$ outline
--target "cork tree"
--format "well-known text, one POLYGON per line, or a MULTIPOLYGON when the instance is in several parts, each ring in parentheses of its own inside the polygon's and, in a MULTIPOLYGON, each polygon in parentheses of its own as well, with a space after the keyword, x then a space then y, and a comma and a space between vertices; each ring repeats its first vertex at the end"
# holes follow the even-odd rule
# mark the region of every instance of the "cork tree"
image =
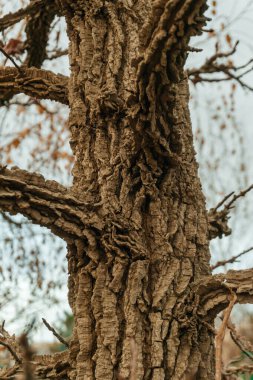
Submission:
MULTIPOLYGON (((27 39, 24 46, 1 47, 10 65, 0 67, 1 101, 5 101, 22 92, 36 99, 49 99, 69 106, 68 127, 71 135, 70 144, 75 160, 72 172, 73 182, 68 189, 55 181, 46 180, 42 175, 2 165, 0 171, 0 210, 12 214, 22 214, 34 223, 47 228, 66 242, 68 267, 68 298, 74 317, 74 330, 67 349, 61 354, 31 357, 36 378, 64 379, 127 379, 180 380, 192 376, 198 380, 221 378, 220 360, 214 361, 221 338, 215 348, 214 320, 220 311, 228 309, 224 319, 235 303, 251 303, 253 298, 253 270, 230 271, 223 274, 211 275, 209 244, 210 240, 230 233, 228 222, 229 211, 237 198, 247 192, 230 196, 211 210, 207 210, 198 174, 188 105, 189 99, 188 77, 185 68, 191 37, 201 34, 208 20, 205 15, 207 0, 125 0, 107 1, 33 0, 25 7, 0 18, 1 31, 25 19, 27 39), (41 68, 46 55, 50 26, 55 16, 64 17, 67 25, 70 76, 66 77, 41 68), (26 59, 19 66, 12 55, 14 49, 26 49, 26 59)), ((28 374, 29 355, 24 355, 18 344, 3 327, 1 341, 13 349, 16 364, 12 369, 2 370, 1 378, 11 378, 22 369, 28 374)), ((196 72, 189 73, 198 80, 203 72, 215 72, 212 66, 217 56, 196 72)))

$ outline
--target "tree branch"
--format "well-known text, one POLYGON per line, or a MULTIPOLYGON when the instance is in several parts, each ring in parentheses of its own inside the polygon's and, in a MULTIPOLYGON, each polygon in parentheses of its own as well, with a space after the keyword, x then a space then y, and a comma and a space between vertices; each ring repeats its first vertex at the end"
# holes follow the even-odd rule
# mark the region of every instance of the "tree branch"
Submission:
POLYGON ((45 325, 48 329, 48 330, 52 332, 55 337, 64 345, 69 348, 69 343, 58 333, 56 331, 43 317, 42 320, 45 325))
POLYGON ((58 7, 55 1, 53 2, 47 3, 37 11, 35 15, 28 20, 25 30, 27 37, 25 45, 27 52, 26 63, 28 67, 35 67, 40 68, 43 62, 47 57, 46 49, 51 25, 57 12, 58 7))
POLYGON ((233 256, 230 258, 226 260, 218 261, 215 265, 211 266, 212 271, 213 270, 221 266, 223 266, 227 264, 237 262, 237 259, 247 253, 253 250, 253 247, 251 247, 243 251, 238 254, 233 256))
POLYGON ((37 379, 48 379, 57 380, 68 379, 68 373, 71 369, 69 361, 69 351, 65 351, 60 353, 56 353, 51 355, 34 355, 28 344, 27 337, 27 333, 22 334, 20 338, 16 340, 15 335, 11 336, 4 328, 4 321, 0 329, 0 343, 7 348, 15 360, 16 363, 14 367, 0 369, 0 379, 7 379, 11 380, 16 379, 15 375, 23 371, 23 375, 22 379, 31 380, 33 379, 33 371, 37 379))
POLYGON ((239 83, 242 87, 253 91, 253 88, 246 83, 240 79, 253 70, 253 59, 249 60, 246 64, 240 66, 236 66, 231 63, 231 61, 226 63, 217 63, 218 59, 223 58, 227 58, 231 56, 236 52, 239 41, 237 41, 233 48, 228 52, 220 52, 218 49, 218 43, 216 46, 216 50, 214 54, 209 58, 206 61, 202 66, 198 68, 194 68, 187 71, 188 76, 194 85, 200 82, 219 82, 223 81, 234 80, 239 83), (221 73, 225 75, 224 77, 219 77, 217 78, 202 76, 208 74, 213 74, 216 73, 221 73), (237 74, 235 73, 240 72, 237 74))
MULTIPOLYGON (((43 380, 47 379, 58 380, 69 379, 68 373, 72 370, 71 369, 69 358, 69 353, 66 351, 58 353, 55 353, 51 355, 33 355, 31 363, 34 369, 35 378, 39 380, 43 380)), ((16 379, 15 375, 23 372, 22 364, 18 364, 11 368, 6 368, 0 369, 0 379, 7 380, 12 380, 16 379)))
POLYGON ((37 14, 36 13, 46 6, 51 4, 56 13, 60 11, 58 7, 56 7, 57 2, 50 0, 33 0, 27 7, 19 9, 18 11, 14 13, 10 13, 0 18, 0 31, 2 31, 15 24, 19 22, 23 19, 28 16, 33 17, 37 14))
POLYGON ((5 346, 8 350, 14 359, 17 364, 21 364, 22 362, 22 356, 18 345, 15 338, 15 335, 12 335, 12 336, 5 330, 4 325, 5 323, 3 322, 1 327, 0 330, 0 345, 5 346))
POLYGON ((20 73, 21 73, 21 69, 20 68, 12 57, 0 46, 0 50, 5 57, 10 60, 19 72, 20 73))
POLYGON ((83 230, 88 226, 92 226, 98 230, 102 228, 102 223, 99 217, 94 211, 97 206, 85 204, 84 201, 75 197, 75 193, 54 181, 47 181, 41 175, 14 168, 10 170, 0 166, 0 210, 15 214, 19 213, 27 217, 34 223, 49 228, 55 234, 65 239, 83 237, 83 230))
POLYGON ((236 194, 232 192, 225 196, 223 200, 221 200, 215 208, 211 208, 208 213, 209 229, 209 240, 213 239, 217 237, 221 238, 223 235, 227 236, 231 234, 232 230, 228 227, 229 214, 230 210, 234 207, 234 203, 240 198, 245 196, 249 192, 253 189, 253 185, 250 185, 248 188, 236 194), (217 210, 223 205, 223 209, 219 211, 217 210), (230 201, 227 200, 231 197, 230 201))
POLYGON ((212 320, 218 313, 226 308, 230 302, 231 297, 231 293, 237 296, 236 303, 253 303, 253 269, 249 269, 245 270, 239 270, 237 271, 231 270, 224 274, 213 275, 206 279, 202 279, 196 286, 194 290, 195 294, 199 301, 198 314, 204 318, 212 320))
POLYGON ((68 78, 62 75, 53 73, 54 72, 38 69, 21 67, 19 72, 16 68, 8 67, 0 67, 0 102, 3 102, 9 99, 16 94, 22 93, 40 99, 50 99, 64 104, 68 104, 68 94, 67 92, 68 78))
POLYGON ((183 67, 187 56, 187 52, 189 48, 189 41, 191 36, 201 34, 201 30, 208 19, 202 15, 207 8, 205 0, 198 0, 180 1, 182 0, 166 1, 161 0, 155 2, 148 18, 142 29, 140 38, 142 44, 143 54, 138 69, 138 76, 139 88, 141 99, 145 96, 147 84, 152 73, 157 74, 166 68, 167 75, 171 81, 176 82, 180 81, 184 76, 183 67))

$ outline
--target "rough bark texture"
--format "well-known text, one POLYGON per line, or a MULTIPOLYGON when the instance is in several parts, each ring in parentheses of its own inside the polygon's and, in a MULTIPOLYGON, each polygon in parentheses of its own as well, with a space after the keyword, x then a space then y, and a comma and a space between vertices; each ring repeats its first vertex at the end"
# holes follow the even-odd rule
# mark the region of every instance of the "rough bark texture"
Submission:
POLYGON ((16 12, 14 13, 10 13, 1 18, 0 23, 0 31, 3 31, 13 25, 17 23, 23 19, 28 16, 33 17, 40 13, 42 9, 46 8, 50 3, 53 9, 54 9, 57 15, 58 11, 59 11, 55 5, 56 2, 53 0, 32 0, 28 6, 24 8, 22 8, 16 12))
MULTIPOLYGON (((54 379, 91 380, 133 379, 138 380, 186 379, 189 374, 200 380, 214 379, 213 321, 217 313, 228 305, 231 294, 237 293, 238 303, 252 300, 252 285, 251 271, 211 277, 209 263, 209 239, 227 232, 227 215, 213 211, 208 216, 198 175, 188 105, 189 100, 188 80, 183 71, 190 37, 200 33, 206 20, 203 14, 206 8, 206 0, 159 0, 77 1, 59 0, 58 4, 67 21, 71 75, 66 89, 67 79, 34 69, 23 71, 31 79, 25 82, 17 69, 7 69, 3 77, 9 77, 9 83, 0 78, 0 86, 12 93, 23 92, 68 103, 70 107, 69 127, 71 132, 71 145, 75 158, 72 189, 66 189, 53 182, 45 181, 43 177, 15 169, 0 168, 0 209, 13 213, 21 212, 35 222, 47 227, 67 241, 69 272, 69 302, 74 313, 75 325, 70 347, 63 362, 63 373, 58 361, 49 363, 49 372, 43 368, 43 376, 54 379)), ((38 0, 31 3, 31 7, 42 3, 38 0)))
POLYGON ((105 228, 99 235, 90 228, 85 231, 85 239, 78 239, 68 246, 69 274, 69 300, 76 322, 71 350, 75 368, 71 379, 103 379, 130 378, 134 371, 135 379, 183 379, 187 372, 194 371, 198 379, 211 379, 213 375, 213 339, 207 326, 194 315, 194 308, 190 302, 191 283, 209 274, 208 225, 204 199, 197 173, 188 106, 189 98, 187 80, 184 76, 183 67, 190 35, 197 33, 205 21, 202 17, 204 1, 145 1, 125 2, 81 1, 74 4, 70 1, 65 7, 70 43, 70 55, 71 75, 69 89, 71 144, 76 160, 73 172, 75 191, 82 193, 91 204, 100 204, 105 228))
POLYGON ((21 67, 19 72, 18 68, 7 67, 0 67, 0 104, 11 99, 15 94, 24 93, 32 97, 40 99, 48 99, 60 102, 64 104, 68 104, 68 95, 67 91, 68 82, 68 78, 62 75, 52 73, 54 72, 32 68, 21 67))
POLYGON ((28 67, 35 67, 40 68, 47 56, 47 51, 46 51, 50 29, 50 27, 53 21, 58 9, 56 1, 44 2, 43 6, 39 8, 37 12, 33 15, 30 14, 30 18, 27 24, 25 29, 27 37, 26 42, 26 46, 27 54, 26 63, 28 67))

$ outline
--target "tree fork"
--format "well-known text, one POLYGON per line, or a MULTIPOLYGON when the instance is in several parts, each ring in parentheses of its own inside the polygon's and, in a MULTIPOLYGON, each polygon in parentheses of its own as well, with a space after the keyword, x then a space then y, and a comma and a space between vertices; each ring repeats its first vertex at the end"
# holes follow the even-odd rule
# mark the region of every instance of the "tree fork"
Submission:
MULTIPOLYGON (((188 80, 183 71, 190 37, 200 33, 207 19, 202 15, 206 8, 206 0, 173 0, 113 2, 98 0, 80 1, 59 0, 68 28, 71 75, 68 84, 68 103, 70 107, 69 127, 71 132, 71 145, 75 158, 72 189, 66 189, 34 175, 1 168, 0 205, 2 210, 26 215, 36 223, 46 226, 66 240, 68 246, 69 300, 74 316, 75 324, 63 376, 71 380, 97 380, 126 379, 179 380, 191 373, 198 380, 214 379, 214 338, 213 321, 217 313, 228 305, 231 294, 235 293, 239 303, 252 301, 252 282, 251 271, 212 277, 209 262, 209 239, 217 235, 217 215, 208 214, 198 175, 188 105, 189 99, 188 80)), ((44 377, 59 379, 58 365, 44 377)), ((227 221, 222 218, 222 232, 227 221)))

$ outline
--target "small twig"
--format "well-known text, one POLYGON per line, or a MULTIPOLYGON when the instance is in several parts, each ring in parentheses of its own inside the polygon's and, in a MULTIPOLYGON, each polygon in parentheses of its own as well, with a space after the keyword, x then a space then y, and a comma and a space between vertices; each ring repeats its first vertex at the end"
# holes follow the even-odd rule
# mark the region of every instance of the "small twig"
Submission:
POLYGON ((232 294, 232 298, 226 310, 224 311, 222 323, 220 328, 217 333, 215 340, 216 346, 216 367, 215 380, 221 380, 222 378, 222 346, 225 335, 225 333, 229 319, 231 313, 234 305, 237 299, 237 298, 236 294, 232 294))
MULTIPOLYGON (((5 331, 4 327, 5 325, 5 320, 3 320, 1 327, 1 331, 5 331)), ((5 168, 8 166, 3 167, 5 168)))
POLYGON ((234 202, 241 197, 244 197, 247 193, 253 189, 253 184, 251 185, 246 189, 242 191, 238 194, 235 194, 231 200, 226 206, 225 204, 225 208, 230 209, 234 202))
POLYGON ((214 211, 217 211, 219 207, 220 207, 225 203, 227 199, 231 197, 234 193, 234 191, 230 193, 225 196, 217 205, 214 209, 214 211))
POLYGON ((62 336, 58 334, 54 328, 43 318, 42 319, 42 320, 45 325, 48 329, 48 330, 52 332, 55 337, 63 344, 67 347, 69 348, 69 344, 62 336))
POLYGON ((227 236, 231 234, 231 230, 228 225, 229 215, 230 210, 235 207, 233 205, 237 199, 244 196, 253 189, 253 184, 246 189, 242 191, 238 194, 234 194, 234 192, 232 192, 227 195, 219 202, 215 208, 211 208, 208 213, 209 229, 209 238, 210 240, 218 236, 221 237, 225 234, 227 236), (233 195, 232 199, 226 203, 225 202, 233 195), (224 207, 219 211, 218 209, 222 206, 224 207))
POLYGON ((232 199, 226 204, 224 206, 223 212, 224 210, 228 210, 232 208, 233 203, 235 203, 235 201, 241 197, 244 197, 247 193, 253 189, 253 184, 246 188, 248 189, 243 190, 239 193, 238 194, 234 194, 234 191, 225 196, 216 206, 213 210, 216 211, 233 195, 234 195, 232 199))
POLYGON ((252 354, 248 352, 245 348, 243 344, 234 333, 233 331, 230 331, 230 335, 235 344, 239 347, 243 354, 244 354, 250 359, 253 361, 253 352, 252 354))
POLYGON ((214 209, 214 211, 216 211, 225 203, 227 199, 231 197, 234 193, 234 191, 228 194, 218 203, 214 209))
POLYGON ((22 71, 20 67, 19 67, 15 61, 9 54, 5 52, 4 47, 3 49, 0 45, 0 51, 4 54, 6 58, 10 60, 20 73, 22 73, 22 71))
POLYGON ((5 342, 0 340, 0 345, 4 346, 5 347, 6 347, 13 357, 18 364, 21 364, 21 360, 20 359, 16 353, 10 345, 5 342))
POLYGON ((50 60, 56 59, 63 56, 68 54, 68 49, 64 49, 66 50, 59 50, 51 52, 47 52, 50 53, 52 54, 45 59, 50 60))
POLYGON ((228 62, 226 64, 222 63, 217 63, 218 59, 227 58, 231 56, 236 52, 239 41, 237 41, 234 46, 231 50, 225 53, 219 51, 219 46, 220 45, 216 44, 216 49, 214 54, 209 58, 205 62, 201 67, 188 70, 188 75, 194 84, 201 82, 219 82, 233 80, 237 81, 242 87, 253 91, 253 87, 249 86, 249 85, 240 79, 252 71, 253 71, 253 67, 251 66, 253 59, 242 65, 236 66, 228 62), (202 75, 211 74, 215 74, 213 73, 224 74, 224 77, 207 77, 202 75), (238 75, 236 73, 242 69, 246 69, 245 71, 238 75))
POLYGON ((229 259, 221 261, 219 261, 215 264, 212 267, 211 265, 211 270, 213 270, 221 266, 223 266, 227 264, 235 262, 238 258, 247 253, 253 250, 253 247, 252 247, 245 250, 238 254, 233 256, 229 259))
POLYGON ((5 321, 4 319, 0 328, 0 345, 5 346, 9 351, 15 360, 19 365, 22 361, 21 359, 16 352, 17 351, 18 352, 19 351, 16 340, 14 335, 12 336, 9 334, 7 330, 6 331, 4 327, 5 325, 5 321))

